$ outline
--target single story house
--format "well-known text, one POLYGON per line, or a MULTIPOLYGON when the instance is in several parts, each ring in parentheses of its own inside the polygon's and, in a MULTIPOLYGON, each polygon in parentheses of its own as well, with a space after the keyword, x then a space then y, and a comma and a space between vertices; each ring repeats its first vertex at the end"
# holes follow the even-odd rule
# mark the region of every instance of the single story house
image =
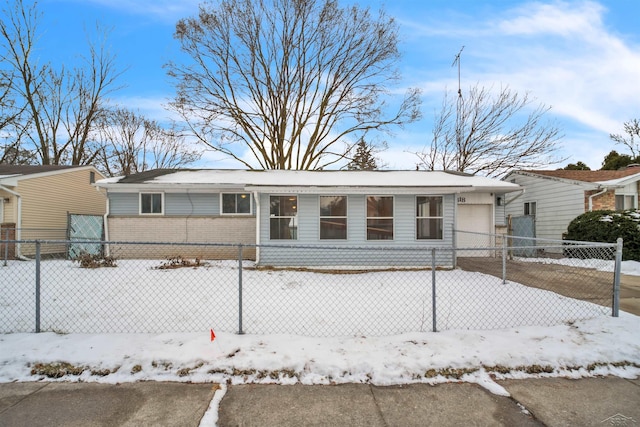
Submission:
MULTIPOLYGON (((106 197, 93 184, 104 177, 94 166, 24 165, 10 165, 0 164, 0 222, 2 226, 2 239, 31 240, 62 240, 67 238, 68 220, 70 214, 95 215, 104 215, 106 197)), ((33 256, 33 247, 28 248, 24 245, 21 252, 20 246, 11 248, 18 256, 22 255, 33 256)))
POLYGON ((640 165, 633 165, 621 170, 528 170, 514 171, 505 176, 504 181, 520 185, 525 190, 507 195, 504 212, 506 216, 519 217, 527 216, 535 222, 535 237, 560 240, 573 219, 586 212, 596 210, 622 210, 638 208, 638 196, 640 192, 640 165))
MULTIPOLYGON (((373 256, 365 251, 357 254, 336 251, 322 255, 312 250, 304 250, 299 246, 365 247, 373 251, 393 247, 453 247, 455 243, 454 229, 493 233, 496 225, 495 216, 504 217, 503 213, 496 214, 495 201, 506 193, 519 189, 518 185, 500 180, 452 172, 430 171, 370 171, 222 170, 175 170, 162 169, 97 181, 96 186, 104 190, 107 197, 106 236, 108 241, 173 242, 199 242, 258 245, 245 253, 245 257, 266 265, 351 265, 371 263, 373 256)), ((381 262, 402 263, 402 252, 389 252, 381 262)), ((136 256, 130 251, 123 246, 118 248, 120 256, 136 256)), ((217 254, 222 258, 233 258, 239 256, 226 247, 226 254, 217 254)), ((149 247, 149 253, 137 256, 172 256, 169 252, 151 254, 149 247)), ((451 265, 451 259, 438 261, 451 265)), ((458 247, 464 246, 466 242, 458 241, 458 247)), ((216 254, 206 253, 203 257, 212 257, 216 254)))

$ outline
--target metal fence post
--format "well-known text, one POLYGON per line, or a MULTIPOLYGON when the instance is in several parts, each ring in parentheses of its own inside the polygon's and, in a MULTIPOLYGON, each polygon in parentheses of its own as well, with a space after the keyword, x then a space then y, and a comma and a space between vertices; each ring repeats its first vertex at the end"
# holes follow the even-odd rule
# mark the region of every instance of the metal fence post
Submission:
POLYGON ((506 284, 507 279, 506 278, 506 272, 507 250, 507 237, 504 233, 503 235, 502 242, 502 272, 503 284, 506 284))
POLYGON ((35 264, 35 332, 38 333, 40 332, 40 314, 41 316, 40 303, 41 279, 40 272, 41 250, 41 243, 36 240, 35 245, 36 245, 35 264))
POLYGON ((9 239, 9 228, 5 229, 5 236, 4 255, 4 261, 3 266, 7 266, 8 259, 9 239))
POLYGON ((457 235, 455 227, 455 225, 452 225, 452 245, 453 249, 452 253, 453 259, 453 268, 455 269, 457 266, 457 250, 456 252, 457 246, 457 235))
POLYGON ((618 238, 617 242, 615 258, 614 275, 613 297, 612 306, 612 317, 619 317, 620 288, 621 270, 623 243, 623 238, 618 238))
POLYGON ((240 243, 238 246, 238 308, 238 334, 240 335, 244 334, 243 329, 242 321, 243 317, 242 310, 243 306, 242 293, 243 287, 242 274, 243 270, 242 261, 243 247, 240 243))
POLYGON ((436 249, 432 248, 431 260, 432 274, 432 331, 437 333, 436 312, 436 249))

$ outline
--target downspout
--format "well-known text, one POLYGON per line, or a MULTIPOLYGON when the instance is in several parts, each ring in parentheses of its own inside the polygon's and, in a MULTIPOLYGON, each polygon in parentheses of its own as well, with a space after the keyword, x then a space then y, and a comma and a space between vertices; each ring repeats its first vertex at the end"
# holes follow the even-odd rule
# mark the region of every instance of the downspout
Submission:
POLYGON ((253 194, 255 202, 256 218, 256 240, 255 238, 256 246, 255 251, 256 260, 256 264, 259 264, 260 258, 260 246, 259 248, 260 240, 260 204, 259 193, 256 191, 254 191, 253 194))
POLYGON ((506 197, 508 193, 505 193, 504 198, 505 202, 504 204, 505 208, 507 206, 514 201, 524 195, 525 191, 525 189, 519 190, 520 192, 520 193, 508 201, 506 197))
MULTIPOLYGON (((104 215, 103 216, 104 238, 104 239, 107 243, 109 240, 108 215, 109 217, 110 211, 110 201, 108 197, 108 195, 106 195, 106 210, 104 215)), ((105 254, 106 256, 110 256, 110 248, 108 244, 106 244, 105 247, 105 254)))
POLYGON ((589 201, 588 203, 589 207, 589 211, 590 213, 593 209, 593 198, 597 197, 604 194, 609 190, 605 187, 603 190, 590 196, 589 197, 589 201))
MULTIPOLYGON (((20 194, 14 191, 9 189, 2 185, 0 185, 0 189, 15 196, 17 199, 17 212, 16 231, 15 240, 21 240, 21 231, 22 209, 22 198, 20 194)), ((15 250, 15 258, 23 260, 29 260, 25 257, 20 253, 20 243, 17 242, 15 250)))

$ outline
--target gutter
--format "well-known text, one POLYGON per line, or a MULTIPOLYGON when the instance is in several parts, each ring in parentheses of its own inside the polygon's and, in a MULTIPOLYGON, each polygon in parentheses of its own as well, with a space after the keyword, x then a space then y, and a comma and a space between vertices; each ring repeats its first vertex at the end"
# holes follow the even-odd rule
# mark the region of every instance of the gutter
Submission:
POLYGON ((606 192, 610 190, 606 187, 603 190, 590 196, 589 197, 589 201, 588 203, 589 207, 589 211, 590 213, 593 209, 593 198, 597 197, 606 193, 606 192))
MULTIPOLYGON (((106 210, 104 215, 103 216, 104 241, 108 242, 109 241, 109 237, 108 218, 110 211, 110 201, 107 195, 106 200, 106 210)), ((106 256, 110 256, 110 247, 107 243, 107 245, 105 245, 105 254, 106 256)))
MULTIPOLYGON (((17 198, 17 212, 16 231, 15 240, 21 240, 21 232, 22 210, 22 196, 18 193, 0 184, 0 189, 9 193, 13 195, 17 198)), ((25 257, 20 253, 20 243, 16 243, 15 248, 15 257, 22 260, 29 260, 25 257)))
POLYGON ((260 202, 259 195, 258 191, 253 191, 254 201, 255 199, 256 221, 256 248, 255 246, 256 265, 260 264, 259 263, 260 257, 260 246, 259 248, 260 240, 260 202))

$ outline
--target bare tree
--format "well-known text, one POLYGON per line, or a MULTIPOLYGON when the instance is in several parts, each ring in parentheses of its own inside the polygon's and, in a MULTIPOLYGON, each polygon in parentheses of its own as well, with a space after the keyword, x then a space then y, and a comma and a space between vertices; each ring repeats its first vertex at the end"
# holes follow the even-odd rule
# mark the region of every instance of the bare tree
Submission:
POLYGON ((25 107, 21 122, 24 134, 29 136, 31 147, 37 154, 41 164, 87 164, 93 161, 98 150, 89 139, 94 122, 98 116, 106 97, 115 87, 115 81, 120 74, 115 67, 115 56, 108 52, 103 41, 97 45, 89 42, 89 53, 81 67, 69 70, 64 67, 56 69, 49 63, 39 63, 35 50, 38 37, 38 21, 40 17, 35 4, 28 5, 22 0, 16 0, 4 10, 0 28, 0 43, 7 72, 12 74, 11 91, 16 102, 25 107))
POLYGON ((215 4, 200 4, 199 16, 180 20, 177 24, 175 35, 191 62, 183 64, 172 62, 167 65, 169 75, 176 80, 177 97, 171 105, 186 121, 197 138, 209 147, 234 159, 252 169, 253 160, 245 157, 245 151, 264 169, 317 169, 339 161, 353 146, 345 140, 358 140, 361 135, 370 130, 386 131, 419 118, 419 90, 410 88, 394 113, 389 114, 390 106, 383 100, 399 77, 395 69, 399 57, 397 23, 381 11, 376 19, 369 10, 356 7, 340 8, 337 0, 220 0, 215 4))
POLYGON ((97 128, 97 139, 104 141, 99 155, 97 159, 97 167, 103 171, 109 176, 128 175, 151 169, 162 168, 174 168, 186 166, 199 160, 201 156, 201 150, 197 150, 185 141, 185 136, 180 133, 174 124, 168 128, 164 128, 157 122, 145 118, 140 114, 121 107, 117 107, 100 116, 97 128))
POLYGON ((490 89, 475 85, 464 98, 461 91, 453 98, 447 90, 445 94, 440 112, 436 114, 431 145, 415 155, 419 157, 421 167, 429 170, 442 169, 496 177, 504 175, 508 171, 515 168, 530 168, 557 163, 564 160, 553 158, 558 149, 557 143, 561 138, 560 130, 552 123, 543 119, 550 108, 543 105, 533 106, 533 101, 528 94, 520 95, 507 87, 502 87, 495 96, 490 89))
POLYGON ((626 135, 616 134, 610 134, 610 138, 617 143, 621 144, 625 146, 629 149, 631 153, 630 157, 636 159, 640 158, 640 119, 633 119, 629 121, 624 123, 624 131, 626 135))

